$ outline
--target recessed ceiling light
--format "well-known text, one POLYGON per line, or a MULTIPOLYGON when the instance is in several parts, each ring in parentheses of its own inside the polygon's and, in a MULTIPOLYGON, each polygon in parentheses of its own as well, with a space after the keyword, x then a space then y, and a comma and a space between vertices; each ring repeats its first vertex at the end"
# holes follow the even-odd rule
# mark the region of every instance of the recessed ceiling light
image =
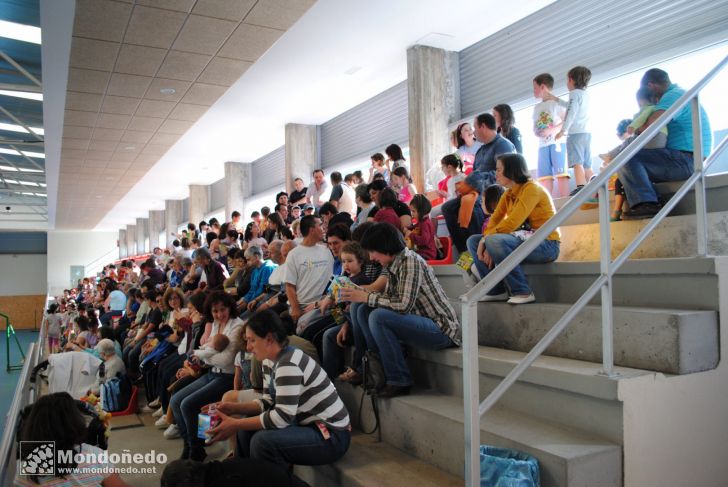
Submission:
POLYGON ((160 88, 160 93, 166 95, 171 95, 175 93, 176 91, 175 89, 171 88, 162 88, 161 90, 160 88))
POLYGON ((103 198, 103 195, 96 195, 95 198, 99 199, 103 198))
POLYGON ((362 69, 360 66, 353 66, 344 72, 344 74, 351 75, 355 74, 357 72, 362 69))
POLYGON ((132 150, 136 149, 136 146, 130 145, 129 146, 125 146, 124 149, 125 150, 132 150))

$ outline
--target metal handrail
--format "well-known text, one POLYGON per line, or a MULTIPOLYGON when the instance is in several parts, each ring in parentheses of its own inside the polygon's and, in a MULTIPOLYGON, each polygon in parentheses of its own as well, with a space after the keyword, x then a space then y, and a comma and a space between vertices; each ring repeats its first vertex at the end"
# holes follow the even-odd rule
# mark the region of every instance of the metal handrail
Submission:
POLYGON ((728 65, 727 56, 701 80, 683 95, 653 123, 618 155, 615 159, 528 239, 490 272, 487 276, 461 297, 462 305, 463 385, 465 432, 465 485, 480 486, 479 448, 480 440, 480 419, 504 394, 560 334, 601 289, 603 357, 603 374, 613 377, 612 276, 647 237, 689 191, 695 186, 698 255, 707 254, 707 224, 705 194, 705 173, 708 168, 728 146, 728 138, 723 140, 704 162, 703 156, 698 94, 714 77, 728 65), (598 195, 600 231, 600 275, 578 300, 534 347, 502 380, 481 403, 479 394, 477 302, 498 284, 592 196, 596 191, 598 195), (608 182, 625 164, 685 107, 689 102, 692 108, 694 172, 672 197, 616 259, 612 262, 609 213, 608 182))

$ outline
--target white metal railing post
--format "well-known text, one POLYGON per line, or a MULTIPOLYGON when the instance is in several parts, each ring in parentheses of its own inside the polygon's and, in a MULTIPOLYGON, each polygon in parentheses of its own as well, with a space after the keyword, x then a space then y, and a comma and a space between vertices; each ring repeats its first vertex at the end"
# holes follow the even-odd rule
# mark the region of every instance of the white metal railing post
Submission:
POLYGON ((697 252, 698 256, 705 256, 707 253, 707 224, 704 165, 703 158, 702 129, 699 101, 699 96, 697 92, 691 101, 692 117, 693 156, 694 164, 694 171, 700 173, 694 187, 695 196, 697 252))
POLYGON ((600 273, 607 278, 601 289, 602 335, 603 374, 611 377, 614 373, 613 344, 613 313, 612 290, 611 251, 611 237, 608 181, 598 188, 600 235, 600 273))
POLYGON ((477 301, 462 303, 462 340, 463 362, 464 415, 465 461, 465 487, 478 487, 480 483, 480 456, 479 452, 480 440, 480 418, 479 407, 480 403, 479 382, 478 337, 477 308, 477 301))

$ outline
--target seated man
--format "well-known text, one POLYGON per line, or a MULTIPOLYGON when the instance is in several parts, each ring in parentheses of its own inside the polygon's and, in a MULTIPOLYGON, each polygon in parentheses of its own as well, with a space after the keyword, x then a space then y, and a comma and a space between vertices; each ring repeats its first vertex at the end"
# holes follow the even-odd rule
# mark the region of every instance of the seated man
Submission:
MULTIPOLYGON (((483 143, 476 153, 474 163, 474 170, 463 184, 470 185, 470 191, 457 189, 462 195, 474 191, 479 193, 487 186, 495 183, 496 157, 505 153, 516 152, 514 145, 507 139, 498 134, 495 118, 489 112, 477 116, 474 121, 475 134, 478 141, 483 143)), ((461 197, 455 198, 445 202, 441 206, 448 230, 455 246, 459 252, 466 252, 466 240, 470 235, 480 233, 484 218, 477 197, 473 198, 471 194, 468 200, 471 206, 467 210, 467 218, 459 218, 463 201, 461 197)))
MULTIPOLYGON (((619 179, 622 183, 630 210, 621 215, 623 219, 637 219, 652 218, 660 209, 658 196, 653 186, 654 182, 677 181, 687 179, 694 171, 691 106, 687 105, 667 125, 668 133, 666 147, 661 149, 641 149, 619 172, 619 179)), ((641 82, 642 87, 646 87, 658 100, 655 110, 641 130, 645 129, 667 110, 684 94, 685 90, 672 83, 667 73, 659 69, 650 69, 644 75, 641 82)), ((712 145, 712 135, 708 118, 701 105, 700 110, 703 152, 704 157, 710 153, 712 145)))

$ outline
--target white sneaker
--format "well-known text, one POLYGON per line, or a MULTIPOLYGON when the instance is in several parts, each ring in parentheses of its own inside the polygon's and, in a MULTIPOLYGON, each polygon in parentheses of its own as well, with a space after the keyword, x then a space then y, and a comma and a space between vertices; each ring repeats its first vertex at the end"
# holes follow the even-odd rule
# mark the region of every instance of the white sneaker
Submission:
POLYGON ((158 398, 153 401, 149 403, 149 406, 153 408, 157 408, 161 406, 160 399, 158 398))
POLYGON ((162 417, 165 413, 164 408, 160 407, 151 415, 156 418, 162 417))
POLYGON ((470 272, 472 273, 476 280, 480 281, 482 278, 479 273, 477 268, 475 264, 472 264, 470 268, 470 272))
POLYGON ((140 410, 141 413, 151 413, 157 410, 149 405, 147 405, 143 407, 140 410))
POLYGON ((494 295, 486 295, 479 299, 480 302, 490 302, 503 301, 507 301, 509 297, 507 292, 503 292, 505 293, 494 295))
POLYGON ((164 431, 163 436, 167 439, 174 439, 179 438, 181 437, 178 426, 176 424, 172 424, 164 431))
POLYGON ((168 422, 167 423, 166 418, 167 417, 163 416, 159 418, 158 419, 153 425, 159 429, 166 429, 170 426, 168 422))
POLYGON ((533 302, 536 300, 535 295, 532 293, 528 295, 513 296, 508 299, 508 304, 515 304, 513 305, 521 304, 525 304, 533 302))

